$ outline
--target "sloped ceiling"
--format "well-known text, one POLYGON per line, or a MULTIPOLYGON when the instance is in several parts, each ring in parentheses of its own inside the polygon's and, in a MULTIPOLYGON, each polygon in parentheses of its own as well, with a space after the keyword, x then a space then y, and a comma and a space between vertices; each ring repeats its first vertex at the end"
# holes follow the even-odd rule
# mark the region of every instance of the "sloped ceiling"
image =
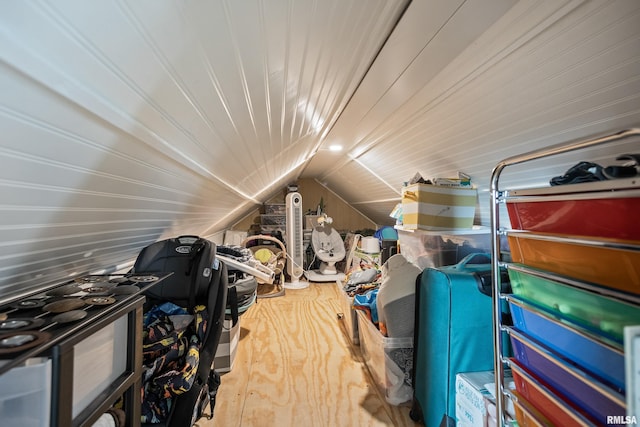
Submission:
MULTIPOLYGON (((217 237, 238 219, 300 176, 318 179, 379 224, 389 223, 388 214, 399 199, 401 184, 417 172, 427 177, 469 173, 481 192, 479 221, 488 222, 486 191, 492 167, 504 157, 534 148, 640 124, 640 3, 634 0, 600 1, 572 0, 238 0, 137 0, 133 1, 33 0, 0 3, 0 177, 1 183, 0 296, 41 286, 87 271, 123 268, 147 243, 184 233, 217 237), (334 143, 345 147, 339 154, 328 150, 334 143)), ((571 159, 537 169, 539 177, 562 171, 571 159)), ((531 172, 514 175, 515 183, 532 183, 531 172)), ((611 158, 611 152, 598 152, 596 158, 611 158)))
POLYGON ((405 0, 344 1, 340 0, 304 1, 187 1, 147 0, 125 1, 33 1, 3 2, 0 6, 0 123, 3 133, 0 156, 2 235, 0 246, 0 289, 11 292, 103 267, 113 267, 135 256, 142 247, 158 239, 181 234, 216 235, 288 183, 295 180, 349 100, 406 7, 405 0))
MULTIPOLYGON (((372 218, 382 222, 400 197, 401 186, 418 172, 424 177, 455 177, 459 171, 469 174, 479 190, 480 204, 479 220, 489 225, 489 184, 492 168, 502 159, 543 147, 636 126, 640 123, 640 3, 629 1, 612 3, 604 1, 460 1, 447 2, 413 1, 336 124, 327 135, 319 153, 312 161, 308 170, 372 218), (342 144, 347 149, 338 159, 325 149, 330 144, 342 144)), ((547 185, 549 178, 562 173, 579 159, 588 158, 611 165, 613 153, 625 152, 620 146, 581 154, 582 158, 564 157, 512 173, 510 185, 547 185)), ((638 141, 629 141, 632 151, 640 145, 638 141)))

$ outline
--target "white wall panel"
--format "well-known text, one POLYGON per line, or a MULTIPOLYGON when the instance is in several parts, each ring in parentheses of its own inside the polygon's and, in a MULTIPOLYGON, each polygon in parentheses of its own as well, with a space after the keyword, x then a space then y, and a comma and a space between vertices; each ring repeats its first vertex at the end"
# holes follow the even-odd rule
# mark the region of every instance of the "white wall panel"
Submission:
MULTIPOLYGON (((331 189, 338 193, 356 209, 379 225, 395 225, 395 220, 388 216, 400 199, 400 192, 401 184, 396 187, 390 187, 380 179, 372 179, 372 174, 377 173, 358 161, 354 161, 346 164, 331 176, 332 180, 331 189)), ((390 164, 385 167, 396 167, 390 164)))
MULTIPOLYGON (((392 187, 387 185, 384 181, 377 179, 372 179, 372 175, 378 171, 373 171, 366 165, 358 161, 354 161, 346 164, 331 177, 336 179, 330 187, 340 194, 347 200, 352 203, 365 204, 400 197, 401 182, 398 186, 392 187)), ((394 167, 394 164, 389 164, 385 167, 394 167)))
POLYGON ((379 201, 364 203, 353 203, 352 206, 359 211, 360 211, 369 218, 376 218, 376 223, 379 227, 384 226, 393 226, 396 224, 396 220, 390 217, 389 215, 400 201, 399 199, 392 199, 394 200, 379 201))

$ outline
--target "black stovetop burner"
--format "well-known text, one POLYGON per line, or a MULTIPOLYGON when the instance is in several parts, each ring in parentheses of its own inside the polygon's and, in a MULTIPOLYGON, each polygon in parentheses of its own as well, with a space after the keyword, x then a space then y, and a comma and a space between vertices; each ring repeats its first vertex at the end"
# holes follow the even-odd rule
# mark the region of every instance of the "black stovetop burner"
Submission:
POLYGON ((131 274, 87 275, 62 283, 45 291, 22 298, 0 306, 0 359, 8 359, 0 368, 0 374, 7 371, 11 366, 17 366, 29 357, 48 348, 71 333, 81 321, 83 326, 108 311, 133 299, 173 273, 138 273, 131 274))

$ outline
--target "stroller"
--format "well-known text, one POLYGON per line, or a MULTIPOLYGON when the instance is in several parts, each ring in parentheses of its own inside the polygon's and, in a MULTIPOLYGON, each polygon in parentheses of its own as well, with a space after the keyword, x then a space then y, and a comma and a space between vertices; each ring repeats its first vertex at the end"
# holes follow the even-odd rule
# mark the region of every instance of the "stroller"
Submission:
MULTIPOLYGON (((215 244, 197 236, 181 236, 156 242, 144 248, 137 257, 132 272, 173 272, 173 274, 146 292, 144 322, 145 326, 143 349, 142 425, 178 427, 190 427, 203 416, 206 406, 210 406, 210 419, 213 415, 215 397, 220 381, 219 375, 211 368, 221 335, 228 293, 228 277, 225 264, 216 259, 215 244)), ((234 323, 238 312, 234 310, 234 323)))

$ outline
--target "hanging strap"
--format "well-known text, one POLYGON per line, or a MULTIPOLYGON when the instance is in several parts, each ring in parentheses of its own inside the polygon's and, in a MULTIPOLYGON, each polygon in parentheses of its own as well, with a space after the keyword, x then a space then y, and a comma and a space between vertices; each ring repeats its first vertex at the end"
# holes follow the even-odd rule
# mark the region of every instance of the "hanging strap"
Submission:
POLYGON ((191 246, 191 250, 189 256, 189 262, 185 274, 190 275, 196 260, 198 258, 205 246, 204 239, 198 238, 191 246))
POLYGON ((230 306, 231 315, 232 319, 232 326, 236 325, 238 321, 239 313, 238 303, 237 290, 235 285, 228 287, 227 301, 227 305, 230 306))
MULTIPOLYGON (((189 260, 185 274, 186 276, 190 276, 194 268, 194 265, 196 265, 200 258, 206 245, 206 243, 203 239, 198 237, 196 241, 191 245, 191 250, 189 256, 189 260)), ((192 311, 196 304, 196 296, 199 277, 197 271, 191 278, 189 293, 189 307, 192 311)))
POLYGON ((210 420, 213 418, 216 399, 218 389, 221 383, 221 377, 216 371, 212 369, 209 373, 208 382, 208 391, 209 399, 210 413, 207 418, 210 420))

